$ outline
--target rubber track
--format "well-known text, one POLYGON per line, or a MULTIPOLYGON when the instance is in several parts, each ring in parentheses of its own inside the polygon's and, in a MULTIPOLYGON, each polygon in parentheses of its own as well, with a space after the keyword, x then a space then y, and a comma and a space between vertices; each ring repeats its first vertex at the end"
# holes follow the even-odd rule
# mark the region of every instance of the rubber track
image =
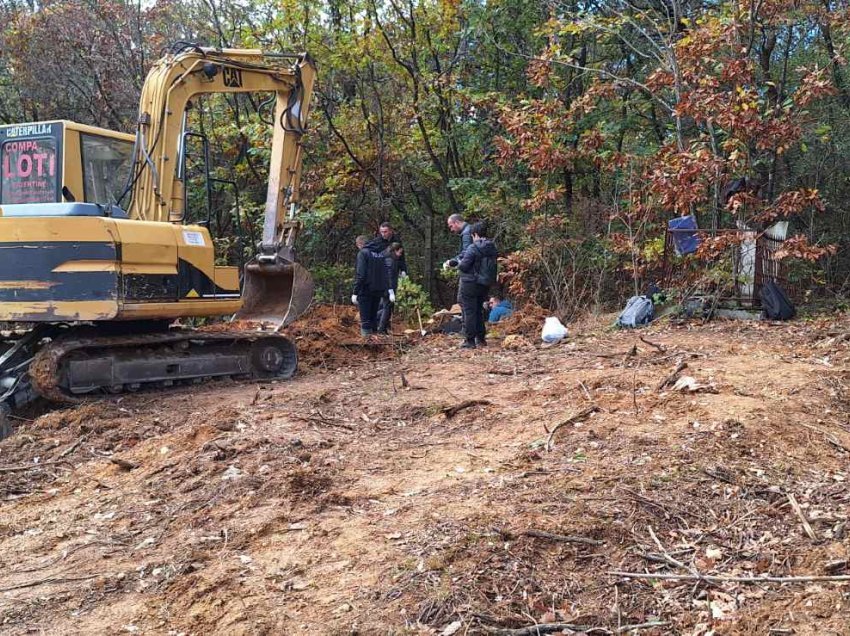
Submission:
POLYGON ((224 343, 241 341, 247 343, 266 338, 284 338, 278 334, 254 331, 204 332, 187 330, 178 332, 141 334, 126 336, 112 336, 81 338, 76 338, 69 336, 60 337, 44 346, 35 356, 29 368, 30 379, 37 392, 46 399, 57 402, 78 403, 91 395, 75 395, 68 393, 58 384, 60 377, 60 366, 64 357, 68 354, 81 349, 90 348, 107 349, 111 348, 122 349, 129 347, 152 347, 187 341, 199 341, 224 343))

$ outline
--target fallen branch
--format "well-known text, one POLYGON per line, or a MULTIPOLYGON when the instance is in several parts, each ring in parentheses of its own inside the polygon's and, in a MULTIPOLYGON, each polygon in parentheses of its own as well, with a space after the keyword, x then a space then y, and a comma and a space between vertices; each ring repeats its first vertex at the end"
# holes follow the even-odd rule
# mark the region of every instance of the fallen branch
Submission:
POLYGON ((777 577, 773 576, 739 576, 699 574, 687 575, 683 574, 639 573, 616 571, 607 571, 608 575, 627 578, 688 581, 705 581, 715 583, 733 582, 754 584, 763 583, 781 583, 834 582, 850 582, 850 575, 838 575, 834 576, 824 575, 777 577))
POLYGON ((487 626, 483 626, 486 631, 497 636, 535 636, 553 633, 565 630, 569 630, 579 632, 586 632, 592 629, 590 626, 567 623, 544 623, 516 629, 496 628, 487 626))
POLYGON ((534 529, 530 529, 514 533, 508 530, 501 528, 495 527, 491 530, 504 538, 510 540, 516 538, 516 536, 525 536, 569 543, 579 543, 587 545, 598 546, 603 545, 604 541, 579 536, 554 534, 544 531, 534 529))
POLYGON ((600 410, 599 406, 593 404, 556 425, 550 432, 546 442, 545 448, 547 452, 551 450, 551 444, 555 434, 558 429, 566 425, 574 423, 586 417, 591 414, 600 410))
POLYGON ((3 588, 0 588, 0 593, 2 593, 19 589, 34 587, 45 584, 80 581, 98 578, 101 575, 86 575, 88 576, 72 577, 67 577, 63 578, 59 577, 54 577, 36 580, 15 585, 3 588))
POLYGON ((641 341, 650 346, 654 348, 661 353, 666 353, 666 348, 662 345, 657 344, 650 341, 641 335, 639 337, 641 341))
POLYGON ((67 460, 57 459, 58 460, 53 460, 36 463, 25 465, 0 466, 0 473, 11 472, 20 472, 27 471, 53 465, 65 463, 71 463, 67 460))
POLYGON ((665 626, 670 623, 664 621, 654 621, 650 622, 622 626, 613 630, 605 628, 567 623, 543 623, 515 629, 505 628, 498 628, 487 626, 482 626, 486 631, 497 636, 535 636, 569 630, 573 632, 592 634, 598 633, 607 634, 621 634, 634 630, 665 626))
POLYGON ((800 520, 807 535, 813 540, 817 540, 818 537, 793 494, 789 492, 785 494, 794 511, 800 520))
POLYGON ((339 428, 350 431, 354 431, 357 429, 350 425, 324 417, 294 415, 292 415, 293 418, 301 421, 329 426, 339 428))
POLYGON ((490 374, 508 376, 513 376, 518 375, 516 368, 512 371, 510 370, 494 369, 496 368, 487 370, 487 373, 490 374))
POLYGON ((525 536, 544 539, 561 542, 572 543, 576 543, 595 546, 599 546, 604 544, 604 541, 573 535, 561 535, 533 529, 530 529, 520 533, 525 536))
POLYGON ((68 456, 72 453, 85 441, 87 437, 86 435, 82 435, 78 440, 58 455, 56 459, 61 459, 68 456))
POLYGON ((641 629, 664 626, 668 625, 669 623, 665 621, 653 621, 637 624, 625 625, 618 628, 615 633, 625 633, 632 630, 641 629))
POLYGON ((661 381, 657 388, 658 391, 660 391, 675 380, 676 376, 683 370, 688 367, 687 363, 682 358, 678 363, 673 371, 661 381))
POLYGON ((451 419, 461 411, 470 408, 481 405, 489 405, 492 403, 488 400, 468 400, 454 406, 443 408, 441 412, 444 414, 447 419, 451 419))

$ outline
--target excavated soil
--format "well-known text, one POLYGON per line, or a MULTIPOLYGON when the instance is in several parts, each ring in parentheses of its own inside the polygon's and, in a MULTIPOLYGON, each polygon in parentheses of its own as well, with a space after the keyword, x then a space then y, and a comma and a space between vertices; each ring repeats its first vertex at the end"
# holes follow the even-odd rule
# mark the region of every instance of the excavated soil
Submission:
POLYGON ((0 443, 0 632, 7 634, 522 634, 555 631, 593 634, 850 634, 850 583, 836 579, 787 581, 793 576, 850 578, 850 489, 850 318, 840 317, 778 325, 762 323, 660 324, 639 332, 610 332, 600 324, 572 328, 569 343, 543 349, 530 334, 523 346, 459 352, 457 340, 433 336, 410 348, 359 343, 352 310, 323 308, 290 332, 302 350, 303 371, 291 382, 259 385, 224 382, 113 398, 43 414, 0 443), (776 577, 759 583, 728 581, 725 577, 776 577), (668 385, 658 388, 680 363, 688 365, 668 385))

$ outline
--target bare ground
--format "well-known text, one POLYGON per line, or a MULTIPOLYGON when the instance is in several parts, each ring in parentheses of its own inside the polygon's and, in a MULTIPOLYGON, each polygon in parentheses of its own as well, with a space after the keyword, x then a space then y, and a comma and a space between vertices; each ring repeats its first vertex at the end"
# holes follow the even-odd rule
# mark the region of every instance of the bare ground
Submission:
POLYGON ((850 584, 830 581, 745 583, 702 579, 698 576, 845 576, 850 574, 850 489, 850 319, 840 317, 781 325, 721 322, 707 325, 657 326, 639 333, 612 333, 588 324, 565 345, 457 352, 457 342, 440 336, 408 348, 364 349, 353 343, 331 356, 312 339, 305 371, 292 382, 261 386, 231 383, 112 398, 42 415, 0 446, 0 633, 291 634, 503 634, 537 623, 569 623, 566 633, 715 634, 850 634, 850 584), (657 388, 680 360, 699 388, 695 393, 657 388), (612 572, 688 575, 692 580, 638 579, 612 572), (545 447, 553 426, 595 406, 599 410, 559 428, 545 447), (448 417, 441 410, 469 400, 484 401, 448 417))

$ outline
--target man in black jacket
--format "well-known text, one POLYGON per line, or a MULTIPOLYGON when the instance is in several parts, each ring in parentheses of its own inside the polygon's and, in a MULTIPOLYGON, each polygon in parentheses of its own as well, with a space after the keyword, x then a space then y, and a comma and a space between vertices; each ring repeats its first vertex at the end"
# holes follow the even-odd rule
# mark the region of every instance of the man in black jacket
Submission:
POLYGON ((477 346, 486 346, 486 333, 484 311, 484 305, 487 300, 490 287, 495 281, 497 251, 493 241, 484 237, 484 227, 482 223, 477 223, 469 229, 473 241, 463 254, 458 264, 460 283, 459 295, 463 309, 465 341, 460 347, 473 349, 477 346))
POLYGON ((445 269, 452 267, 456 267, 463 256, 466 250, 472 243, 472 234, 471 236, 472 225, 466 222, 460 214, 451 214, 447 220, 447 226, 451 232, 460 235, 460 250, 458 254, 452 258, 444 262, 443 267, 445 269))
MULTIPOLYGON (((402 244, 401 238, 388 221, 383 221, 379 227, 378 235, 370 240, 370 244, 375 246, 375 251, 380 252, 386 252, 393 243, 402 244)), ((406 277, 408 274, 408 268, 403 251, 402 255, 398 263, 398 269, 401 277, 406 277)))
POLYGON ((389 275, 383 255, 371 249, 366 236, 358 236, 356 240, 358 251, 355 269, 355 277, 353 294, 351 298, 353 304, 358 305, 361 321, 361 335, 365 337, 370 336, 376 332, 379 305, 382 297, 389 291, 390 296, 394 301, 394 291, 389 288, 389 275))
MULTIPOLYGON (((444 262, 443 267, 444 270, 451 268, 457 267, 467 249, 472 243, 472 234, 471 236, 472 225, 466 222, 460 214, 451 214, 447 220, 447 226, 451 232, 460 235, 460 252, 452 258, 444 262)), ((461 296, 461 291, 459 286, 457 297, 457 301, 463 309, 464 305, 461 296)), ((466 312, 462 311, 462 320, 466 323, 466 312)))

